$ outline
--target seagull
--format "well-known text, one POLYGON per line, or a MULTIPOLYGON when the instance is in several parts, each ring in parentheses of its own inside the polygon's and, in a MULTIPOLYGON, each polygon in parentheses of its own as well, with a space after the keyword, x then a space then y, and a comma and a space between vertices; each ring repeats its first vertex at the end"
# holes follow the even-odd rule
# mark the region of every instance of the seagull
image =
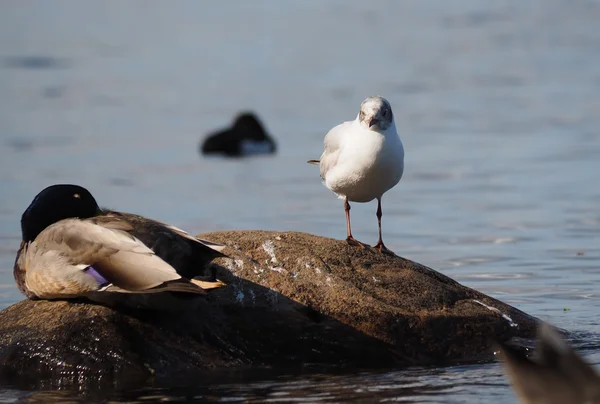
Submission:
POLYGON ((325 186, 344 200, 347 229, 347 242, 352 245, 367 246, 354 238, 351 231, 350 216, 350 201, 364 203, 377 199, 378 205, 376 213, 379 229, 379 238, 375 248, 383 253, 394 254, 384 244, 382 239, 381 220, 382 215, 381 200, 384 193, 394 187, 402 178, 404 166, 404 148, 395 126, 391 105, 386 99, 380 96, 366 98, 361 104, 359 113, 354 121, 348 121, 336 126, 327 133, 324 140, 324 151, 319 160, 309 160, 308 163, 320 165, 320 175, 325 186))

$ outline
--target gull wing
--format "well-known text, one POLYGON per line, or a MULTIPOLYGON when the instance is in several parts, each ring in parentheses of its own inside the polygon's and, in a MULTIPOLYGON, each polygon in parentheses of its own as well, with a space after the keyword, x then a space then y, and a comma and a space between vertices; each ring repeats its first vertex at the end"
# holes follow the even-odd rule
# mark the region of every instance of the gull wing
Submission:
POLYGON ((324 150, 320 160, 320 175, 323 180, 325 180, 328 171, 332 169, 337 163, 339 157, 341 141, 344 133, 350 129, 353 122, 349 121, 336 126, 328 132, 324 139, 324 150))

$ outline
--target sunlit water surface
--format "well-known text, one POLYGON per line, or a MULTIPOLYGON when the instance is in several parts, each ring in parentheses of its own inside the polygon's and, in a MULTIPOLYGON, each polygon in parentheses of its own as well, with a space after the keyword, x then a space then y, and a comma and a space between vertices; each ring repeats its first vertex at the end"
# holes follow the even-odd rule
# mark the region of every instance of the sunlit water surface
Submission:
MULTIPOLYGON (((20 237, 19 216, 37 192, 51 183, 68 182, 82 184, 92 191, 101 205, 162 219, 195 233, 224 229, 296 230, 337 238, 346 236, 342 203, 319 182, 317 169, 304 162, 320 155, 324 133, 339 122, 353 118, 362 99, 377 93, 390 99, 406 151, 405 174, 400 184, 385 195, 383 224, 386 244, 399 254, 439 270, 465 284, 575 333, 574 343, 592 364, 600 363, 600 181, 600 3, 596 1, 432 1, 418 2, 325 0, 225 2, 66 2, 16 1, 4 3, 0 17, 0 266, 0 309, 22 299, 12 280, 12 265, 20 237), (242 108, 256 111, 278 142, 278 155, 241 160, 202 158, 196 151, 202 135, 226 124, 242 108)), ((382 373, 334 374, 316 371, 308 374, 218 374, 180 387, 88 393, 87 399, 129 401, 196 399, 222 401, 376 401, 494 403, 514 403, 514 397, 498 363, 433 369, 412 369, 382 373)), ((354 236, 369 243, 376 241, 375 203, 352 205, 354 236)), ((72 392, 29 392, 7 389, 0 391, 0 402, 73 400, 72 392)))

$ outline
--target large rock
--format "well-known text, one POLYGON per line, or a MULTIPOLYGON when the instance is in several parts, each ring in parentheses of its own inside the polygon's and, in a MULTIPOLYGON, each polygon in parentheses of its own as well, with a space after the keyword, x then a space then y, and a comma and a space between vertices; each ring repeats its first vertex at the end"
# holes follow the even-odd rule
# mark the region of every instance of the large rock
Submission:
POLYGON ((0 312, 0 377, 14 383, 62 385, 90 380, 122 383, 143 381, 150 377, 165 378, 206 370, 255 366, 291 366, 324 365, 370 367, 396 367, 490 360, 493 356, 492 339, 506 340, 514 336, 530 338, 534 336, 537 320, 510 306, 464 286, 429 268, 402 258, 383 255, 373 250, 350 246, 341 241, 295 232, 235 231, 204 234, 203 238, 227 244, 230 257, 215 260, 219 277, 230 285, 210 292, 208 298, 200 298, 193 309, 183 312, 161 312, 125 309, 118 310, 82 302, 22 301, 0 312))

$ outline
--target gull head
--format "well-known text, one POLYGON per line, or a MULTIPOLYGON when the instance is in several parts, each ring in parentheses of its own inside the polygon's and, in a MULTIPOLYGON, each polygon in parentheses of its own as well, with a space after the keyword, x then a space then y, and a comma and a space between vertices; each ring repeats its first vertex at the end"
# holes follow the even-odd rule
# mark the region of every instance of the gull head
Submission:
POLYGON ((391 105, 385 98, 378 96, 372 96, 374 97, 369 97, 362 102, 358 118, 360 125, 368 129, 378 131, 384 131, 393 123, 393 115, 391 105))

